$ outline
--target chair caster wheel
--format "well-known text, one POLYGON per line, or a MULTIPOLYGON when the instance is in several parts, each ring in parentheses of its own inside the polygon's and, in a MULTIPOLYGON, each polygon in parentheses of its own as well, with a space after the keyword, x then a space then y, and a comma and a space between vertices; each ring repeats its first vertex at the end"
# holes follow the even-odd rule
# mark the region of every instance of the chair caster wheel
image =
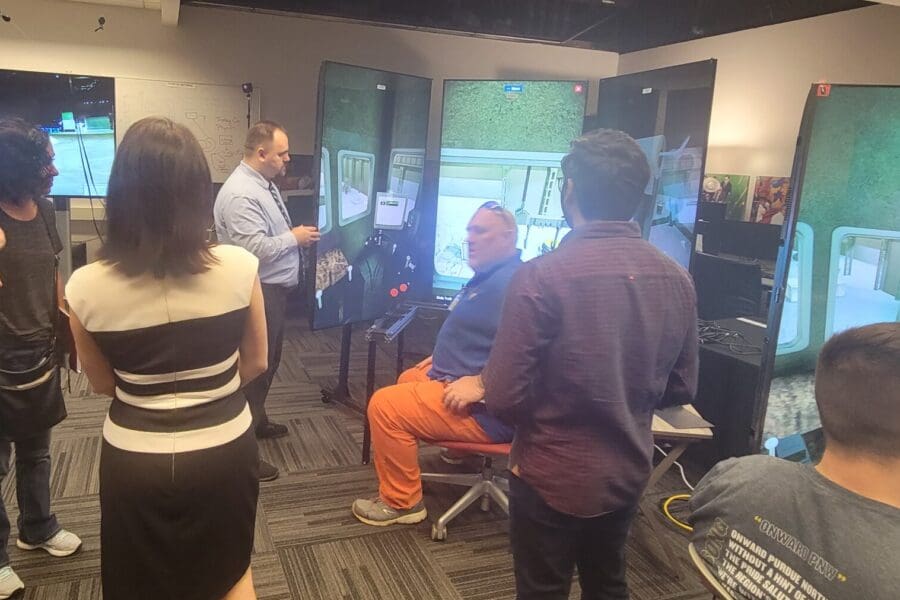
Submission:
POLYGON ((439 529, 437 524, 433 524, 431 531, 431 539, 434 541, 445 541, 447 537, 447 531, 446 527, 445 527, 439 529))

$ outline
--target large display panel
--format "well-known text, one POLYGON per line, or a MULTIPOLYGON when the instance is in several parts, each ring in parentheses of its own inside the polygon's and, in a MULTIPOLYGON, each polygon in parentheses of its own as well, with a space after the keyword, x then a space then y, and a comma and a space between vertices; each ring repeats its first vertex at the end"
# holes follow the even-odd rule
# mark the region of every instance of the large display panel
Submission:
POLYGON ((319 329, 382 317, 393 303, 409 297, 430 297, 430 280, 422 261, 423 247, 426 261, 432 235, 423 228, 429 209, 422 193, 431 87, 431 80, 356 66, 325 62, 320 71, 317 156, 320 172, 318 226, 323 235, 316 249, 315 274, 312 280, 312 327, 319 329))
POLYGON ((489 201, 496 201, 514 214, 518 225, 518 243, 525 261, 554 249, 569 230, 562 213, 557 180, 560 173, 560 161, 568 150, 570 142, 581 134, 588 85, 582 81, 520 81, 446 80, 444 87, 440 167, 434 257, 433 293, 440 300, 449 300, 474 274, 466 263, 466 224, 479 207, 489 201))
POLYGON ((900 87, 814 84, 807 101, 792 181, 797 182, 789 211, 789 222, 795 222, 789 262, 776 276, 781 290, 769 323, 778 333, 777 345, 770 350, 764 374, 759 414, 761 438, 756 441, 777 455, 802 461, 816 461, 822 449, 820 422, 814 396, 814 371, 820 347, 834 334, 852 327, 900 319, 900 127, 900 87))
POLYGON ((647 202, 639 217, 645 238, 684 267, 689 268, 693 248, 696 219, 706 156, 716 65, 716 60, 704 61, 604 79, 599 81, 597 117, 594 121, 597 127, 623 130, 634 138, 647 156, 651 171, 651 178, 645 191, 647 202))
POLYGON ((102 197, 106 195, 109 176, 115 152, 115 139, 114 78, 5 70, 0 70, 0 117, 13 116, 20 117, 40 127, 49 134, 55 153, 55 166, 59 171, 49 195, 67 197, 102 197))

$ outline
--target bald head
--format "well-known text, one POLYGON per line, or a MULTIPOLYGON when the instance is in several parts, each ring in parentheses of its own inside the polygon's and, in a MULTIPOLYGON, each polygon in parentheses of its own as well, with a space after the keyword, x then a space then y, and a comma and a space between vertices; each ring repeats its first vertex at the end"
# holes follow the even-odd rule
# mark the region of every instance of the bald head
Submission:
POLYGON ((489 204, 490 208, 482 207, 477 210, 467 226, 468 264, 476 273, 487 269, 495 264, 512 256, 516 253, 517 234, 518 232, 514 216, 507 210, 498 205, 494 206, 489 204))

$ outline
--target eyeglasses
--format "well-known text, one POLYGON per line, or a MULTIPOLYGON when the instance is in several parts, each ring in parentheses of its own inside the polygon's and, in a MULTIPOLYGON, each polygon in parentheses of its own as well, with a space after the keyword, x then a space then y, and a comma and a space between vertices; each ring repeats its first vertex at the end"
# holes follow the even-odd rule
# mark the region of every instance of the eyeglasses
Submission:
POLYGON ((480 206, 479 209, 502 211, 504 210, 502 205, 496 201, 487 201, 480 206))

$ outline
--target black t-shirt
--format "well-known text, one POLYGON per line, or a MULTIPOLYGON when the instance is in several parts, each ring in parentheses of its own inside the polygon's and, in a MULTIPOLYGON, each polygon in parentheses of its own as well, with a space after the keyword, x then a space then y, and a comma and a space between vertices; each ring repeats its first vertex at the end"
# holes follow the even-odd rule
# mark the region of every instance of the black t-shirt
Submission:
POLYGON ((13 344, 18 341, 31 342, 46 340, 52 337, 56 303, 56 286, 54 276, 56 268, 56 255, 63 250, 63 246, 55 227, 55 214, 52 202, 42 198, 38 203, 38 214, 31 221, 22 221, 12 218, 0 208, 0 227, 5 233, 7 243, 0 253, 0 347, 13 344))

